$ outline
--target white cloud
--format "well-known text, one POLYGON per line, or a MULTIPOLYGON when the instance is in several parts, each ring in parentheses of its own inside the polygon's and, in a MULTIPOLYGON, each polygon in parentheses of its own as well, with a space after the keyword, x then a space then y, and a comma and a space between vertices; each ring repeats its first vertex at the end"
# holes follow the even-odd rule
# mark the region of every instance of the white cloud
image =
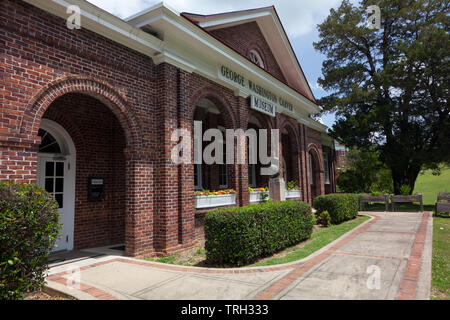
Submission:
POLYGON ((316 82, 315 84, 310 84, 311 89, 318 91, 325 91, 321 85, 320 84, 316 82))
MULTIPOLYGON (((186 12, 202 14, 208 14, 225 12, 269 6, 274 5, 287 32, 290 38, 295 38, 304 35, 314 30, 317 24, 321 22, 328 15, 330 8, 336 7, 340 4, 341 0, 246 0, 248 1, 236 0, 219 1, 213 0, 167 0, 167 4, 180 12, 186 12)), ((111 13, 123 18, 125 18, 156 4, 162 1, 154 0, 88 0, 92 3, 111 13)))

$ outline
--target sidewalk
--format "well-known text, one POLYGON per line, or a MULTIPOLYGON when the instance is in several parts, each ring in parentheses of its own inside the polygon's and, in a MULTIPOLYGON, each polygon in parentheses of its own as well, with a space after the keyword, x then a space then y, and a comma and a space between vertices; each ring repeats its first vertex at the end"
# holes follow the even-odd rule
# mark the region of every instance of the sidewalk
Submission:
POLYGON ((81 299, 145 299, 205 300, 325 299, 429 299, 431 276, 432 218, 430 213, 397 213, 370 213, 373 218, 329 245, 305 259, 290 264, 267 267, 232 269, 211 269, 175 266, 110 255, 100 256, 81 252, 72 262, 51 267, 47 280, 49 287, 81 299), (66 270, 77 266, 81 272, 72 274, 66 270), (75 284, 75 288, 70 287, 71 282, 75 284), (77 287, 77 279, 80 283, 77 287))

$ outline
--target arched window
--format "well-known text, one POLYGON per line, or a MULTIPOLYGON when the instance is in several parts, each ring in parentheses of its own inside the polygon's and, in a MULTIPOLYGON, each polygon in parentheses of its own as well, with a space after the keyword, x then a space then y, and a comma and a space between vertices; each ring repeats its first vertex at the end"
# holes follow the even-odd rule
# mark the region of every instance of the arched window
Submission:
POLYGON ((47 131, 43 129, 39 129, 38 136, 42 137, 41 143, 39 147, 39 152, 42 153, 52 153, 57 154, 62 153, 61 148, 57 140, 47 131))
POLYGON ((255 50, 251 50, 249 54, 249 56, 250 60, 262 68, 264 68, 264 63, 261 57, 257 51, 255 50))

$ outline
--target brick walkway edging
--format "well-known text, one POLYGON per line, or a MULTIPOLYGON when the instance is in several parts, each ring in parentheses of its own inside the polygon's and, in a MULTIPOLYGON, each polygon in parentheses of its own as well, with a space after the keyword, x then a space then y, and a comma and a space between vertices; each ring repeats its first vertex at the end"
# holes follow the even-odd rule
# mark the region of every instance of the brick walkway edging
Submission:
POLYGON ((431 212, 425 212, 422 217, 422 219, 418 230, 416 236, 405 271, 403 277, 400 287, 399 291, 396 298, 398 300, 414 300, 417 294, 417 290, 421 267, 422 267, 422 262, 423 254, 427 232, 427 228, 428 220, 430 216, 431 212))

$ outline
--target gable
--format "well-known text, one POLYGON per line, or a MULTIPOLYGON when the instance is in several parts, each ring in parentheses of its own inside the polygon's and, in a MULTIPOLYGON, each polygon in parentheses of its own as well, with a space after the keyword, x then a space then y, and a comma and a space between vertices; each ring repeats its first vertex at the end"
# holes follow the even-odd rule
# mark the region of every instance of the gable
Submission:
POLYGON ((247 39, 254 37, 254 35, 249 35, 247 30, 241 26, 248 26, 251 28, 257 27, 256 34, 264 40, 260 42, 267 46, 269 54, 274 62, 270 63, 271 73, 277 78, 301 94, 312 102, 317 103, 284 28, 274 6, 261 8, 208 15, 202 15, 190 13, 180 14, 188 20, 226 44, 236 50, 242 55, 249 59, 247 52, 243 53, 242 47, 247 47, 244 38, 247 39), (225 30, 233 30, 234 32, 229 31, 225 33, 225 30))
POLYGON ((255 50, 261 57, 263 61, 265 70, 267 71, 279 80, 286 83, 286 80, 279 65, 257 23, 255 21, 234 26, 210 30, 207 29, 212 35, 235 50, 240 54, 248 58, 251 50, 255 50))

